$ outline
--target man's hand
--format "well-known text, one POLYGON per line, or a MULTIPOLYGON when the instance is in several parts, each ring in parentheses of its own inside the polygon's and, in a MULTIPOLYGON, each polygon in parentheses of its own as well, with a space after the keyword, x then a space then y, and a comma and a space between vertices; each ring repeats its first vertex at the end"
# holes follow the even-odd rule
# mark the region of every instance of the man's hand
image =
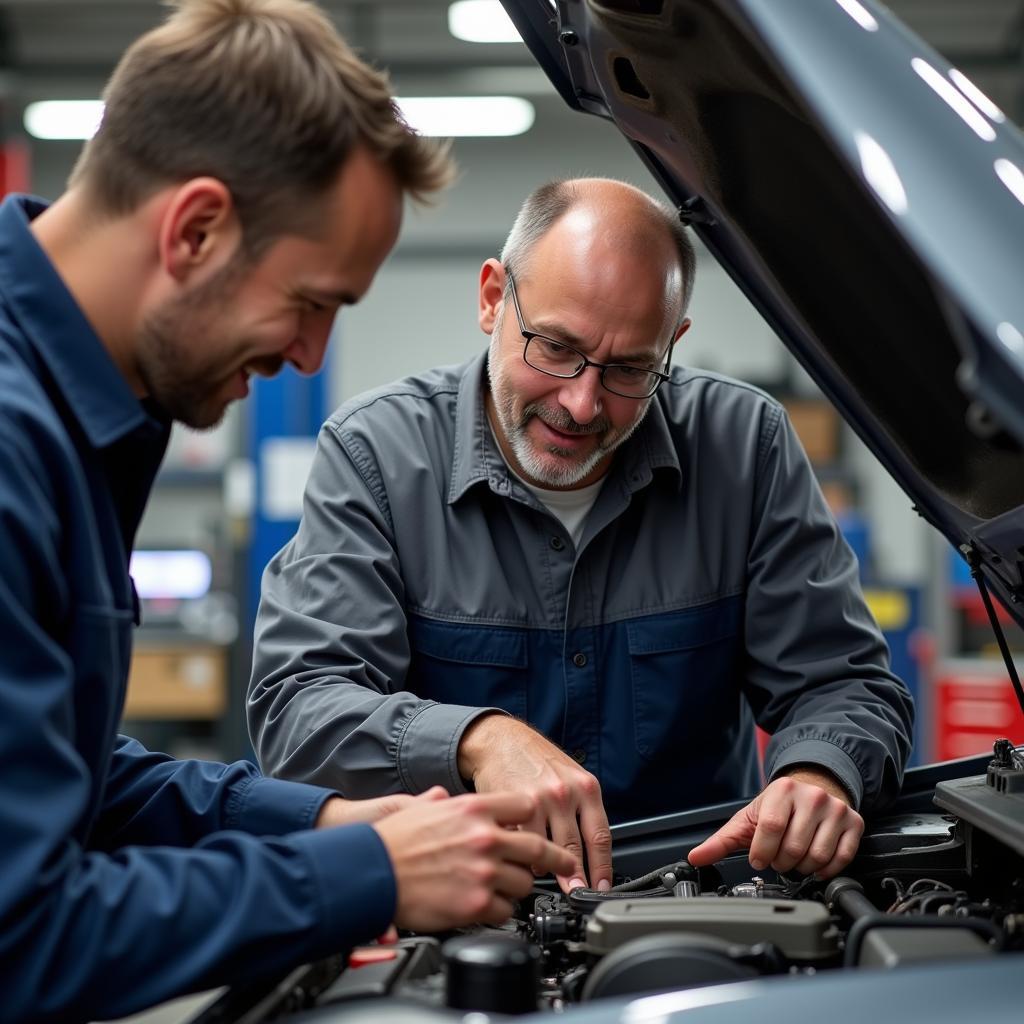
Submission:
MULTIPOLYGON (((407 794, 396 794, 378 798, 362 800, 347 800, 337 796, 329 798, 323 805, 316 820, 314 828, 326 828, 361 822, 371 823, 410 805, 416 798, 407 794)), ((441 787, 436 787, 431 799, 442 798, 447 795, 441 787)))
POLYGON ((500 924, 511 915, 514 901, 530 894, 534 883, 530 864, 565 875, 572 870, 572 856, 533 833, 509 828, 530 822, 536 814, 536 800, 522 793, 494 793, 425 800, 419 797, 412 805, 374 824, 390 856, 397 885, 396 925, 420 931, 438 931, 477 922, 500 924))
POLYGON ((572 865, 566 872, 557 874, 559 885, 565 891, 587 884, 582 852, 585 847, 592 889, 607 890, 611 883, 611 835, 597 779, 556 746, 527 725, 513 718, 493 714, 476 719, 466 730, 458 748, 458 767, 463 778, 470 779, 478 793, 512 790, 531 796, 536 802, 536 812, 520 827, 543 838, 549 835, 552 841, 572 854, 572 865))
POLYGON ((690 852, 689 861, 695 868, 711 864, 740 849, 748 849, 751 868, 763 870, 770 865, 777 871, 794 870, 803 875, 815 874, 823 880, 837 875, 855 856, 864 827, 863 819, 850 805, 849 797, 832 775, 822 770, 801 767, 774 781, 715 834, 690 852))

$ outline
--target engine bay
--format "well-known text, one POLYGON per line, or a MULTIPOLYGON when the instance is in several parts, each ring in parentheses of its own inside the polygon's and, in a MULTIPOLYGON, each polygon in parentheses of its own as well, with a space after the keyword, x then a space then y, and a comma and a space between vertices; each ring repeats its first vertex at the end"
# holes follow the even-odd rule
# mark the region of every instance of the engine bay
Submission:
POLYGON ((291 972, 287 977, 228 992, 192 1020, 256 1022, 284 1019, 327 1021, 398 1020, 461 1020, 467 1012, 505 1014, 564 1013, 606 1000, 776 976, 798 976, 984 958, 1024 950, 1024 756, 1007 741, 1000 740, 984 775, 942 779, 929 791, 926 809, 871 821, 857 856, 842 875, 827 882, 766 872, 753 876, 744 855, 699 870, 680 859, 618 882, 609 893, 580 888, 566 894, 542 881, 505 926, 468 929, 449 935, 404 934, 395 945, 371 945, 291 972))

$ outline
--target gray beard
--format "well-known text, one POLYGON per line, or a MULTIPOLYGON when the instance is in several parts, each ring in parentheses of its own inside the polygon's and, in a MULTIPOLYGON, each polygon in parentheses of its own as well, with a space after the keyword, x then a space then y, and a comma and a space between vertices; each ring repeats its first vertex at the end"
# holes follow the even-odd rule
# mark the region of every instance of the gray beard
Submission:
POLYGON ((517 461, 527 476, 542 486, 557 489, 566 489, 576 486, 595 470, 599 463, 631 437, 646 416, 651 399, 645 400, 634 422, 600 442, 593 452, 578 461, 569 461, 576 453, 553 444, 546 446, 546 451, 564 460, 553 467, 537 454, 536 447, 527 434, 528 423, 535 416, 544 413, 544 420, 557 429, 568 433, 607 434, 613 429, 605 417, 585 429, 576 423, 564 409, 552 410, 538 403, 528 404, 517 419, 514 409, 515 398, 499 367, 498 343, 501 327, 500 318, 492 332, 488 355, 488 369, 492 397, 499 425, 517 461))

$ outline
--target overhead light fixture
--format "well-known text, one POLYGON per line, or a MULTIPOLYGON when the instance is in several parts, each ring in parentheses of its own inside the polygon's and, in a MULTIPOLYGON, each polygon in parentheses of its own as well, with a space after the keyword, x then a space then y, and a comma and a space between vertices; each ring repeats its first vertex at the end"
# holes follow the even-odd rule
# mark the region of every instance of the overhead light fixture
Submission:
POLYGON ((96 133, 103 115, 104 105, 101 100, 52 100, 29 103, 26 107, 23 120, 26 131, 35 138, 47 140, 88 140, 96 133))
MULTIPOLYGON (((529 130, 535 119, 535 109, 532 103, 520 97, 508 96, 451 96, 447 97, 432 97, 396 98, 396 102, 407 122, 420 133, 427 136, 457 137, 480 136, 492 137, 520 135, 529 130)), ((35 138, 46 140, 88 140, 95 134, 102 118, 104 106, 101 100, 60 100, 34 102, 26 107, 24 121, 26 131, 35 138)))
POLYGON ((448 8, 448 25, 450 33, 456 38, 470 42, 487 43, 511 43, 522 42, 521 37, 501 4, 498 0, 455 0, 448 8))
POLYGON ((396 102, 409 125, 424 135, 445 137, 488 136, 512 136, 526 133, 535 121, 535 110, 533 104, 523 98, 511 96, 451 96, 447 97, 424 97, 396 98, 396 102))

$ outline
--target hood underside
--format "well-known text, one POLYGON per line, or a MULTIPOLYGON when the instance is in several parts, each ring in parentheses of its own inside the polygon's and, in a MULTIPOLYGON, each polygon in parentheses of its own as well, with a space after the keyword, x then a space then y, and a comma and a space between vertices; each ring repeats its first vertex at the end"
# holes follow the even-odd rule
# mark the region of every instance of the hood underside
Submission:
POLYGON ((615 121, 693 229, 909 496, 922 515, 979 562, 990 585, 1020 624, 1024 620, 1024 440, 1024 137, 966 79, 883 9, 862 0, 621 0, 502 0, 524 39, 563 97, 574 108, 615 121))

